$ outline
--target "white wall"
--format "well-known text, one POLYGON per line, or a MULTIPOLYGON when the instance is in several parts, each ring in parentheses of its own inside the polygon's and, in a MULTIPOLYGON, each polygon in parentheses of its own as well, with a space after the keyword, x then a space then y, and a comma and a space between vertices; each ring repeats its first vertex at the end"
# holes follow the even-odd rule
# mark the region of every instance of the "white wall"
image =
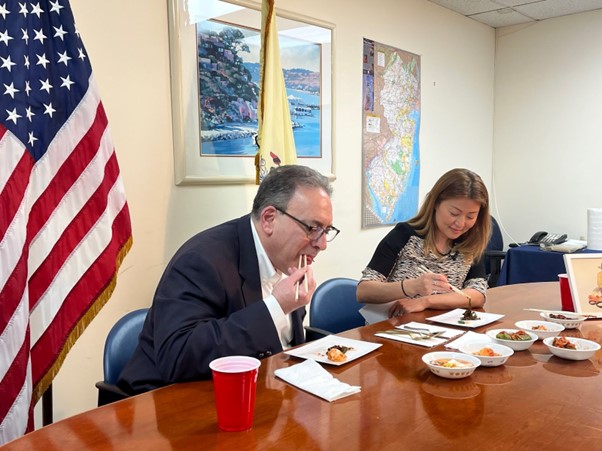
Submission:
MULTIPOLYGON (((132 217, 134 244, 121 269, 114 295, 73 348, 54 382, 54 414, 56 420, 96 407, 95 381, 102 379, 102 351, 105 338, 112 324, 128 311, 149 305, 157 282, 167 262, 178 246, 195 232, 249 211, 256 187, 252 185, 177 187, 173 180, 173 151, 171 139, 170 89, 166 0, 71 0, 75 18, 90 57, 111 126, 132 217)), ((422 55, 421 197, 441 174, 452 167, 468 167, 481 174, 487 184, 491 181, 495 30, 423 0, 383 0, 366 4, 357 0, 277 0, 279 8, 335 24, 334 109, 335 162, 334 224, 343 231, 314 265, 318 280, 338 276, 359 277, 378 242, 391 227, 361 230, 361 145, 362 37, 422 55)))
MULTIPOLYGON (((567 233, 572 238, 578 239, 587 234, 587 207, 602 207, 602 121, 602 91, 600 87, 602 72, 602 10, 563 17, 531 24, 498 30, 496 38, 495 102, 494 179, 499 216, 510 235, 520 242, 527 240, 536 230, 567 233)), ((504 242, 510 242, 507 234, 504 242)))

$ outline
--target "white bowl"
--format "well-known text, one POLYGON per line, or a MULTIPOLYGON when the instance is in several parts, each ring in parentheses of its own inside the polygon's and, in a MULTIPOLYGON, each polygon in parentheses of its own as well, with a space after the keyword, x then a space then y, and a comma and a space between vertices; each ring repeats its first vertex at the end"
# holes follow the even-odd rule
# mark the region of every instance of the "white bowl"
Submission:
POLYGON ((486 335, 490 337, 494 342, 509 347, 515 351, 520 351, 528 349, 538 338, 533 332, 529 331, 523 331, 527 334, 532 338, 529 340, 522 340, 520 341, 516 340, 500 339, 495 336, 501 332, 515 333, 520 331, 516 329, 510 329, 506 328, 504 329, 495 329, 486 331, 486 335))
POLYGON ((525 331, 532 332, 537 335, 538 339, 542 340, 549 337, 555 337, 559 335, 566 328, 561 324, 547 321, 531 320, 523 320, 515 323, 516 327, 525 331), (542 327, 545 329, 536 329, 536 327, 542 327))
POLYGON ((470 376, 481 363, 479 359, 474 356, 458 352, 440 351, 428 353, 422 356, 423 362, 428 366, 432 373, 438 376, 451 379, 458 379, 470 376), (445 367, 432 363, 442 359, 451 359, 469 363, 470 367, 456 368, 445 367))
POLYGON ((602 347, 597 343, 596 342, 584 339, 572 337, 565 337, 567 340, 576 345, 576 349, 567 349, 553 346, 554 337, 550 337, 543 340, 543 343, 547 346, 551 353, 558 357, 571 360, 585 360, 590 358, 602 347))
POLYGON ((554 318, 549 315, 559 315, 545 312, 541 312, 540 315, 546 320, 554 323, 561 324, 566 329, 573 329, 579 326, 585 321, 585 317, 579 315, 571 314, 570 312, 562 313, 561 315, 567 318, 554 318))
POLYGON ((508 360, 508 358, 514 354, 513 350, 507 346, 496 343, 484 342, 467 342, 460 345, 459 350, 462 352, 477 358, 481 361, 481 365, 485 367, 492 367, 502 365, 508 360), (484 348, 489 348, 499 355, 497 356, 487 356, 474 354, 484 348))

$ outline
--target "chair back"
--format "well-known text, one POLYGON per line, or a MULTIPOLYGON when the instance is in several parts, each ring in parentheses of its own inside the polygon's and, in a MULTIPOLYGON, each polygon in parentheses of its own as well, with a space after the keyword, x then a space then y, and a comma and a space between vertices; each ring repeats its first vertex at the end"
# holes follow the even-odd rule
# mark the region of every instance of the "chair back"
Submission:
POLYGON ((484 257, 486 273, 488 277, 488 283, 490 287, 495 287, 500 273, 501 266, 506 254, 503 250, 504 245, 502 233, 499 225, 496 219, 492 215, 491 217, 492 233, 487 246, 484 257))
POLYGON ((494 254, 497 253, 492 251, 503 251, 503 239, 502 235, 501 230, 497 221, 492 215, 491 217, 492 233, 487 245, 486 251, 485 266, 487 274, 491 274, 491 258, 488 258, 490 254, 494 254))
POLYGON ((107 337, 104 349, 103 362, 104 382, 115 385, 122 370, 132 355, 138 343, 138 338, 143 326, 149 308, 142 308, 128 313, 118 320, 111 329, 107 337))
POLYGON ((309 321, 310 327, 321 329, 334 334, 361 326, 365 325, 365 320, 358 310, 365 305, 357 301, 356 292, 358 281, 350 278, 334 278, 325 281, 318 286, 313 295, 310 306, 309 321))

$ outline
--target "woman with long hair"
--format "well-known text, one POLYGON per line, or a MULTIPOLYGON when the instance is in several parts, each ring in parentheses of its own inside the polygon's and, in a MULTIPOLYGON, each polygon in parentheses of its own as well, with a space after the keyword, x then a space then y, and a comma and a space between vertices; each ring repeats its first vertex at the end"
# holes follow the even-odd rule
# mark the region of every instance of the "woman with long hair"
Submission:
POLYGON ((428 309, 450 309, 462 307, 483 307, 487 285, 483 256, 491 233, 488 192, 481 178, 475 173, 467 169, 455 168, 440 177, 426 197, 417 215, 407 222, 398 223, 379 244, 358 285, 357 296, 359 302, 371 304, 394 302, 389 311, 389 316, 399 316, 406 312, 416 312, 428 309), (452 286, 461 289, 465 295, 453 290, 452 286))

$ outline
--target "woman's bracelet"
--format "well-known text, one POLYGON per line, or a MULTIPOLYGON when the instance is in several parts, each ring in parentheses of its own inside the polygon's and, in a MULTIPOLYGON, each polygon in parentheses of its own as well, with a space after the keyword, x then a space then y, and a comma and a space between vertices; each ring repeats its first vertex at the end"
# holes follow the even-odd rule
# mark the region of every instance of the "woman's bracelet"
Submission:
POLYGON ((406 279, 402 279, 401 282, 401 288, 403 293, 405 297, 409 298, 410 297, 406 292, 404 288, 404 280, 406 279))

